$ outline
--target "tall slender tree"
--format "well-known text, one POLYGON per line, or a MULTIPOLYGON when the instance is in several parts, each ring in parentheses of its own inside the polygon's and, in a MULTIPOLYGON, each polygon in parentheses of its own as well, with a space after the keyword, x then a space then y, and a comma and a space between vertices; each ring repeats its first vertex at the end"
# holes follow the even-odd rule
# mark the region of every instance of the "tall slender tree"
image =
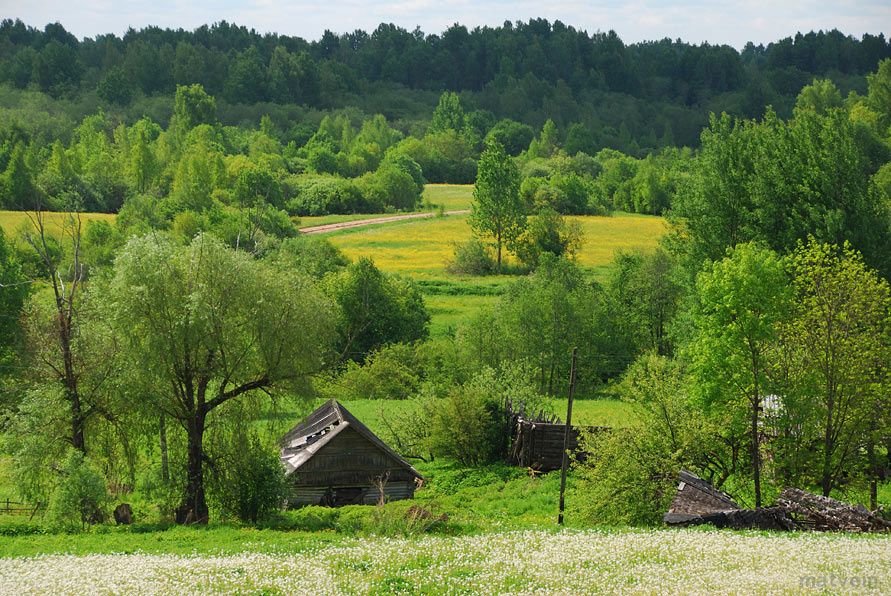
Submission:
POLYGON ((511 245, 522 233, 526 226, 526 217, 523 204, 519 195, 520 178, 516 165, 499 142, 493 139, 489 139, 479 161, 470 219, 471 226, 475 234, 480 235, 491 236, 494 240, 497 252, 497 267, 501 269, 503 245, 511 245))

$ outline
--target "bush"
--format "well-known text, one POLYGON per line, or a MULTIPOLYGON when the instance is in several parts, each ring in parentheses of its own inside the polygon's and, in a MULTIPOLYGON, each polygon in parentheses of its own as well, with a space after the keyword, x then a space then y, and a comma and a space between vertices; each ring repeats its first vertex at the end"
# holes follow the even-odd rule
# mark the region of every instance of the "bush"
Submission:
POLYGON ((449 457, 466 466, 476 466, 504 455, 507 448, 507 422, 503 405, 505 397, 509 397, 516 403, 524 403, 529 411, 550 410, 549 401, 538 393, 531 381, 533 370, 523 363, 515 363, 499 371, 484 366, 467 384, 455 388, 444 398, 438 400, 438 406, 431 411, 429 432, 430 452, 449 457))
POLYGON ((550 208, 544 207, 539 214, 531 219, 526 230, 518 240, 515 252, 519 259, 528 266, 533 269, 537 267, 543 253, 549 253, 557 257, 563 256, 572 259, 583 242, 583 232, 580 225, 575 221, 568 222, 558 213, 550 208))
POLYGON ((304 216, 318 216, 330 214, 348 214, 363 211, 363 198, 357 186, 353 181, 331 176, 305 176, 291 181, 292 191, 296 195, 287 201, 288 212, 293 215, 304 216))
POLYGON ((449 273, 471 275, 489 275, 495 271, 496 263, 487 245, 478 239, 474 238, 465 242, 455 244, 454 258, 448 262, 446 268, 449 273))
POLYGON ((396 343, 383 347, 368 355, 363 366, 351 361, 337 382, 337 397, 343 399, 406 399, 417 390, 420 380, 415 370, 413 345, 396 343))
POLYGON ((690 402, 686 395, 687 378, 677 363, 655 355, 645 355, 629 368, 623 380, 622 391, 637 405, 632 426, 607 433, 595 433, 582 437, 582 444, 589 457, 577 466, 578 478, 575 491, 584 498, 575 499, 580 505, 579 515, 588 522, 612 525, 658 525, 674 496, 678 471, 681 467, 696 471, 706 478, 715 477, 713 466, 718 462, 727 461, 726 447, 716 438, 715 423, 707 419, 690 402))
POLYGON ((235 438, 232 442, 232 448, 227 457, 218 464, 211 488, 215 499, 224 514, 235 517, 243 522, 255 524, 268 518, 280 509, 286 494, 287 482, 284 468, 281 463, 278 450, 271 446, 263 445, 254 434, 244 438, 235 438))
POLYGON ((77 450, 71 450, 61 468, 64 478, 52 494, 48 513, 51 522, 69 526, 80 520, 82 530, 88 524, 100 523, 105 520, 104 508, 108 500, 107 486, 101 473, 77 450))

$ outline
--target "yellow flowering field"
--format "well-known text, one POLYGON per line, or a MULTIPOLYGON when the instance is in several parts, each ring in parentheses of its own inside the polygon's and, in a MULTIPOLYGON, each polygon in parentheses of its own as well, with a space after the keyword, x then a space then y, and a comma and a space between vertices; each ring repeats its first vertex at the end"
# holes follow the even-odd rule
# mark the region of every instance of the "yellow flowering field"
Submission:
POLYGON ((437 184, 427 184, 424 189, 423 200, 437 206, 442 206, 445 211, 450 211, 470 209, 473 195, 473 185, 437 184))
MULTIPOLYGON (((450 275, 445 270, 447 262, 453 257, 455 244, 469 240, 472 234, 467 215, 449 215, 424 219, 399 221, 326 233, 327 238, 353 260, 369 256, 381 270, 408 276, 420 283, 432 320, 431 334, 441 335, 457 328, 468 315, 497 300, 497 292, 461 291, 459 287, 468 285, 499 286, 510 282, 514 278, 504 275, 478 278, 450 275), (453 286, 448 293, 429 291, 428 283, 453 286)), ((667 230, 664 217, 618 214, 611 216, 580 216, 569 218, 581 223, 586 238, 577 258, 580 265, 589 269, 598 277, 612 261, 617 250, 652 250, 667 230)))
MULTIPOLYGON (((417 279, 443 276, 446 263, 453 255, 454 244, 468 240, 472 236, 467 215, 453 215, 426 219, 396 222, 335 232, 326 235, 329 240, 344 251, 350 258, 371 257, 381 269, 411 276, 417 279)), ((599 268, 611 263, 617 250, 651 250, 657 246, 659 238, 667 231, 664 218, 652 216, 616 215, 612 216, 578 216, 569 218, 581 223, 586 238, 577 258, 583 267, 599 268)))

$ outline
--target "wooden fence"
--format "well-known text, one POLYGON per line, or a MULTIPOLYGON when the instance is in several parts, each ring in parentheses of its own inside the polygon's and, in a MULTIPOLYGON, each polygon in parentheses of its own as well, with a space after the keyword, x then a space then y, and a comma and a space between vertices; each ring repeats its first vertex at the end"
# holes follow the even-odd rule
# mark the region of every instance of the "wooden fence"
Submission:
MULTIPOLYGON (((514 427, 508 459, 508 464, 531 468, 535 470, 545 472, 559 469, 562 464, 563 444, 566 425, 561 423, 536 422, 518 418, 514 427)), ((581 426, 572 426, 570 430, 568 450, 577 459, 584 459, 585 454, 579 449, 579 439, 581 434, 585 432, 602 432, 610 430, 605 427, 581 426)))
POLYGON ((12 501, 9 499, 5 499, 5 501, 0 501, 0 513, 10 515, 29 515, 31 518, 36 513, 41 506, 39 502, 35 505, 30 505, 22 502, 12 501))

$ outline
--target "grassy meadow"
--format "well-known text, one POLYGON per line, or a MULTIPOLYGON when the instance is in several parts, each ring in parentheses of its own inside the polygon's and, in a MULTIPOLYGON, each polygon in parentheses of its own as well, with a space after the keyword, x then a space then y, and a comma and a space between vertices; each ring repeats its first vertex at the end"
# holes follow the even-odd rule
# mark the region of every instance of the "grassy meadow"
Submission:
MULTIPOLYGON (((0 227, 8 237, 15 235, 22 228, 30 225, 29 212, 17 211, 0 211, 0 227)), ((70 213, 43 212, 45 228, 52 234, 58 236, 61 229, 67 223, 70 213)), ((112 224, 116 215, 113 214, 91 213, 84 213, 79 215, 84 226, 88 221, 107 221, 112 224)))

